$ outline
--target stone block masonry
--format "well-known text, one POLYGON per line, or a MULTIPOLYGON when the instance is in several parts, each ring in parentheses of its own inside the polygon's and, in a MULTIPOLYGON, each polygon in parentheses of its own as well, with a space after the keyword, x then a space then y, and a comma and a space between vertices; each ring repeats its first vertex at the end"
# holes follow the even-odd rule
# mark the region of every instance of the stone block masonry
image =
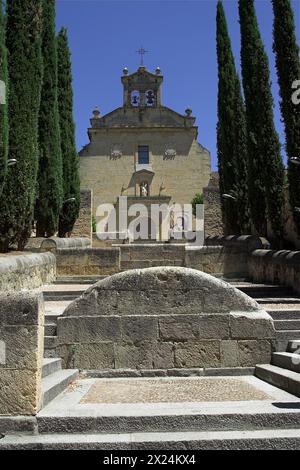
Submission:
POLYGON ((0 301, 0 415, 35 415, 39 409, 41 392, 41 379, 44 339, 44 307, 42 294, 20 293, 0 294, 0 301))
POLYGON ((276 251, 264 249, 258 249, 253 252, 249 258, 249 275, 251 279, 256 282, 267 282, 285 285, 293 288, 296 292, 300 293, 300 251, 292 251, 286 250, 276 251))
POLYGON ((80 198, 81 196, 79 215, 77 220, 74 225, 72 233, 72 237, 86 237, 92 240, 92 191, 89 189, 83 189, 83 187, 80 191, 80 198))
POLYGON ((169 369, 239 367, 252 367, 258 363, 269 362, 274 346, 275 331, 272 319, 256 302, 230 285, 211 276, 195 270, 179 267, 158 267, 127 271, 114 275, 99 282, 90 288, 79 298, 70 304, 58 321, 58 339, 60 353, 66 367, 74 367, 82 369, 169 369))
POLYGON ((44 284, 51 283, 56 279, 56 259, 54 254, 50 253, 29 253, 27 254, 4 254, 0 254, 0 292, 13 291, 18 291, 22 289, 31 289, 40 287, 44 284))
POLYGON ((72 249, 62 249, 56 251, 56 257, 57 275, 61 276, 96 275, 108 275, 116 273, 120 271, 120 257, 119 248, 116 247, 107 249, 103 248, 90 248, 80 249, 76 248, 72 249))

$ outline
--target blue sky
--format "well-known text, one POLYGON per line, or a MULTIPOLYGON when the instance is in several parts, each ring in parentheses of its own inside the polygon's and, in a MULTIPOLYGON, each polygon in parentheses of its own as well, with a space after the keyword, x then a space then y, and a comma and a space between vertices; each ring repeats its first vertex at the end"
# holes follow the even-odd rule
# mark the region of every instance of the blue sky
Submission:
MULTIPOLYGON (((124 65, 128 67, 130 73, 135 71, 139 65, 140 58, 136 52, 142 44, 148 52, 145 58, 145 64, 148 70, 153 71, 159 65, 164 76, 163 91, 163 104, 183 114, 187 106, 192 107, 199 128, 198 141, 211 151, 213 168, 216 168, 217 78, 215 28, 216 0, 57 0, 57 29, 64 25, 68 29, 72 59, 74 86, 74 114, 76 125, 76 135, 78 150, 89 141, 86 133, 93 108, 99 105, 102 115, 122 105, 122 87, 120 79, 124 65)), ((275 123, 283 144, 284 136, 278 105, 278 90, 272 46, 272 24, 273 20, 271 0, 256 0, 255 4, 262 37, 269 57, 272 85, 275 107, 275 123)), ((223 0, 237 68, 240 69, 240 39, 238 17, 238 5, 236 0, 223 0)), ((292 0, 297 28, 297 39, 300 44, 300 0, 292 0)))

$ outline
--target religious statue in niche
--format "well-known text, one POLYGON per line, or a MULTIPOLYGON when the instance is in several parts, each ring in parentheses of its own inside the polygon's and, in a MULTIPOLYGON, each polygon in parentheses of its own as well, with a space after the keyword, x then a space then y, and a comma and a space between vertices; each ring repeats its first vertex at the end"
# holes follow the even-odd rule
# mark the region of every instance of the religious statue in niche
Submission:
POLYGON ((165 148, 165 153, 164 158, 167 159, 173 159, 175 158, 177 153, 176 151, 176 147, 174 143, 172 142, 168 142, 165 148))
POLYGON ((142 182, 140 185, 140 195, 141 197, 145 197, 149 196, 149 186, 147 182, 142 182))
POLYGON ((151 107, 154 106, 155 102, 155 96, 153 91, 152 90, 148 90, 148 92, 147 90, 145 94, 146 100, 146 105, 151 107))
POLYGON ((122 157, 122 148, 120 144, 114 144, 111 149, 111 159, 118 159, 122 157))

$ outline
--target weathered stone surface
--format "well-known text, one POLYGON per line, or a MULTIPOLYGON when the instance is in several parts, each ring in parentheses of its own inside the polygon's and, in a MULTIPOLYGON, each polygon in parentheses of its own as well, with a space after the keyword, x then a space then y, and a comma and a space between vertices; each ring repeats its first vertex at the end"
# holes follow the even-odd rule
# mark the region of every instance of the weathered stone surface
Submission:
POLYGON ((44 336, 44 310, 42 294, 22 293, 0 294, 0 341, 1 345, 0 382, 0 415, 34 415, 39 409, 44 336))
POLYGON ((120 271, 120 257, 119 248, 115 247, 107 248, 86 248, 73 248, 57 249, 56 254, 57 274, 62 276, 71 275, 109 275, 120 271))
POLYGON ((239 358, 239 362, 241 366, 254 366, 257 364, 265 363, 269 363, 271 359, 272 347, 272 342, 269 340, 242 340, 238 342, 239 358))
POLYGON ((130 316, 126 317, 122 317, 122 338, 124 342, 128 342, 135 343, 143 341, 156 341, 158 338, 158 322, 157 317, 141 316, 130 316))
POLYGON ((156 346, 156 347, 153 354, 153 368, 156 369, 167 369, 174 368, 174 359, 175 361, 174 355, 175 347, 173 343, 169 342, 165 342, 161 343, 159 342, 156 346))
POLYGON ((40 246, 40 251, 43 252, 47 251, 56 252, 63 249, 75 249, 73 248, 80 249, 92 246, 91 245, 91 239, 82 237, 75 237, 65 238, 54 237, 48 238, 43 240, 40 246))
POLYGON ((195 367, 199 368, 206 367, 220 367, 220 342, 218 341, 200 340, 202 341, 192 341, 185 343, 180 343, 176 344, 175 349, 175 367, 191 368, 195 367))
POLYGON ((253 252, 249 258, 249 276, 256 282, 268 282, 278 284, 286 285, 293 288, 296 292, 300 293, 300 251, 292 251, 286 250, 276 251, 265 249, 258 249, 253 252))
POLYGON ((92 240, 92 191, 89 189, 81 188, 80 193, 80 205, 79 214, 78 218, 75 223, 72 232, 72 237, 86 237, 92 240))
POLYGON ((156 346, 155 342, 142 342, 137 345, 135 344, 115 344, 115 367, 118 368, 149 369, 153 368, 153 350, 156 346))
POLYGON ((1 385, 0 402, 0 414, 5 415, 35 415, 38 410, 38 406, 40 398, 40 383, 41 385, 40 371, 9 369, 1 369, 0 380, 1 385))
POLYGON ((227 314, 220 315, 216 314, 212 315, 213 314, 209 315, 201 315, 199 319, 199 339, 226 339, 230 337, 229 326, 229 315, 227 314))
POLYGON ((113 342, 96 342, 94 343, 77 343, 60 346, 59 350, 64 362, 64 367, 69 368, 73 368, 79 364, 81 369, 107 369, 114 368, 114 357, 113 342))
POLYGON ((237 341, 229 340, 223 340, 220 345, 221 361, 222 367, 237 367, 239 366, 238 345, 237 341))
POLYGON ((257 312, 240 312, 233 312, 230 317, 230 326, 231 334, 232 338, 240 338, 238 339, 247 338, 259 339, 262 338, 274 338, 275 332, 274 325, 272 321, 270 323, 270 317, 267 313, 263 311, 257 312))
POLYGON ((0 373, 2 373, 3 368, 28 369, 37 370, 39 366, 39 362, 38 360, 40 353, 37 339, 40 335, 42 338, 44 334, 44 330, 42 327, 32 326, 5 326, 0 329, 0 340, 5 343, 6 359, 5 364, 0 364, 0 373))
POLYGON ((29 253, 27 254, 18 255, 10 254, 0 254, 0 292, 17 291, 24 289, 32 289, 37 288, 44 284, 51 283, 56 279, 56 263, 55 256, 50 253, 29 253))
POLYGON ((63 343, 91 343, 116 340, 121 340, 121 320, 119 317, 95 316, 85 316, 87 317, 63 318, 58 318, 57 327, 58 335, 63 343))
POLYGON ((90 287, 81 297, 69 305, 58 322, 58 336, 64 363, 71 367, 87 368, 152 369, 237 367, 254 365, 258 358, 266 357, 265 348, 276 335, 271 317, 253 300, 228 284, 202 272, 184 268, 159 267, 142 270, 134 270, 123 272, 107 278, 90 287), (93 354, 97 355, 97 344, 101 348, 105 340, 110 340, 112 347, 103 360, 93 359, 93 354), (254 347, 250 347, 254 338, 260 348, 257 353, 254 347), (74 354, 70 356, 70 349, 75 348, 74 354), (247 340, 244 345, 240 340, 247 340))
POLYGON ((159 323, 160 339, 164 341, 187 341, 191 339, 199 339, 199 315, 165 315, 159 317, 159 323))

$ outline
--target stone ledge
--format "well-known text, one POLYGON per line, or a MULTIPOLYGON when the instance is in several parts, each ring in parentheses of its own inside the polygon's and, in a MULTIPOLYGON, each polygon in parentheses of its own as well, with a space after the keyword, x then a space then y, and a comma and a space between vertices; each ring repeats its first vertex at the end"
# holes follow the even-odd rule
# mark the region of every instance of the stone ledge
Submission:
POLYGON ((47 251, 55 252, 59 250, 69 249, 74 248, 78 249, 90 247, 91 245, 91 239, 86 237, 80 237, 60 238, 49 238, 43 240, 40 246, 40 252, 49 252, 47 251))
POLYGON ((5 291, 37 288, 44 284, 52 283, 56 277, 56 261, 55 256, 51 253, 27 253, 29 254, 15 255, 10 255, 0 256, 0 291, 5 291))

